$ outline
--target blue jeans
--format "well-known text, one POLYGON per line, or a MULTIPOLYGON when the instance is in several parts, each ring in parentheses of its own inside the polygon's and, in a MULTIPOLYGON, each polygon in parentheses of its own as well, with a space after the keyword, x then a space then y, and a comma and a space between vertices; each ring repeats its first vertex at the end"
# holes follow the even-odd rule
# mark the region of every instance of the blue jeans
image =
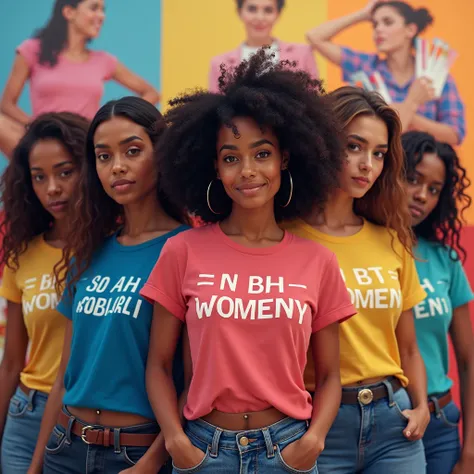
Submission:
POLYGON ((196 466, 188 469, 180 469, 173 466, 173 474, 232 474, 236 473, 243 474, 289 474, 318 474, 316 464, 311 470, 297 470, 286 464, 281 455, 281 451, 290 444, 303 436, 307 430, 308 425, 306 421, 299 421, 290 418, 286 418, 276 423, 262 429, 243 431, 225 431, 202 420, 188 421, 185 431, 193 444, 205 453, 203 460, 196 466))
MULTIPOLYGON (((67 429, 58 424, 53 430, 46 446, 44 461, 43 474, 116 474, 135 465, 147 451, 147 447, 120 446, 118 442, 116 446, 107 447, 96 445, 89 445, 82 441, 81 437, 75 435, 71 432, 72 426, 67 429)), ((159 429, 157 423, 148 423, 119 429, 121 433, 134 433, 151 434, 158 433, 159 429)), ((161 469, 159 474, 165 474, 170 472, 169 464, 161 469)), ((64 406, 63 410, 68 416, 72 416, 64 406)), ((87 425, 87 423, 77 420, 80 424, 87 425)), ((118 429, 113 431, 118 433, 118 429)))
POLYGON ((427 474, 450 474, 459 459, 461 448, 458 426, 460 419, 460 411, 454 402, 451 402, 442 409, 439 408, 436 397, 429 397, 434 402, 436 410, 431 415, 431 419, 423 439, 427 464, 427 474))
POLYGON ((31 390, 28 396, 18 387, 10 402, 3 435, 1 451, 1 471, 5 474, 25 474, 29 468, 36 444, 37 439, 40 429, 41 422, 48 396, 47 394, 35 390, 31 390))
POLYGON ((343 391, 350 390, 358 391, 366 388, 373 389, 384 384, 387 389, 387 397, 377 400, 365 405, 360 402, 356 404, 341 404, 336 419, 327 436, 324 450, 318 460, 318 467, 321 474, 426 474, 426 464, 422 441, 408 441, 402 433, 407 424, 407 420, 401 412, 406 409, 411 409, 412 405, 407 392, 403 387, 394 394, 391 384, 386 380, 380 383, 356 388, 343 388, 343 391))

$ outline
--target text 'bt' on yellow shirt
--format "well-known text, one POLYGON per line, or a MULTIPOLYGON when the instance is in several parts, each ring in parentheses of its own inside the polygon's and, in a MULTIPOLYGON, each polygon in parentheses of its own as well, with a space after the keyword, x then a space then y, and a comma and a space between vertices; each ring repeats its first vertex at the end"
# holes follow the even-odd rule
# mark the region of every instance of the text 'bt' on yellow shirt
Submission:
MULTIPOLYGON (((334 252, 341 268, 341 272, 354 306, 359 313, 340 325, 340 346, 341 380, 342 385, 354 384, 362 380, 376 377, 397 376, 405 387, 409 382, 402 370, 400 356, 395 332, 401 313, 423 301, 426 295, 420 284, 413 259, 404 248, 398 238, 392 239, 393 234, 385 228, 365 221, 361 230, 352 236, 342 237, 328 235, 318 231, 300 219, 284 224, 285 228, 296 235, 318 242, 334 252)), ((305 372, 305 382, 308 390, 313 391, 315 386, 313 364, 309 362, 305 372)))
POLYGON ((29 359, 20 376, 21 382, 31 389, 49 393, 55 380, 61 358, 66 322, 66 318, 55 310, 58 302, 58 298, 55 288, 53 273, 54 265, 62 258, 62 250, 49 246, 41 234, 30 242, 26 251, 19 258, 19 266, 16 271, 5 266, 0 291, 0 295, 10 301, 22 305, 24 322, 28 335, 30 346, 29 359))

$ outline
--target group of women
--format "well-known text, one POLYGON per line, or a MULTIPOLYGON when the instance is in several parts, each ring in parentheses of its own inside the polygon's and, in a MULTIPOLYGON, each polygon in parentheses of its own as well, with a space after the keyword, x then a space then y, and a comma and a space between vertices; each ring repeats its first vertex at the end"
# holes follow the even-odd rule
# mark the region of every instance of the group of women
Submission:
MULTIPOLYGON (((411 131, 403 135, 403 113, 387 105, 379 95, 348 86, 325 95, 318 80, 271 50, 258 48, 243 61, 221 66, 217 90, 191 92, 173 99, 164 118, 146 98, 127 97, 107 103, 89 120, 69 111, 38 114, 19 139, 1 183, 4 216, 2 221, 4 274, 0 294, 8 300, 8 321, 5 354, 0 367, 0 408, 1 466, 3 474, 32 473, 308 473, 467 474, 474 463, 474 346, 468 304, 474 298, 463 269, 462 211, 471 204, 465 190, 470 183, 453 148, 427 132, 411 131), (460 411, 452 400, 448 361, 448 334, 453 342, 460 374, 464 434, 462 448, 459 435, 460 411)), ((93 7, 85 0, 69 8, 68 32, 86 24, 79 9, 93 7)), ((241 15, 259 1, 238 1, 241 15)))

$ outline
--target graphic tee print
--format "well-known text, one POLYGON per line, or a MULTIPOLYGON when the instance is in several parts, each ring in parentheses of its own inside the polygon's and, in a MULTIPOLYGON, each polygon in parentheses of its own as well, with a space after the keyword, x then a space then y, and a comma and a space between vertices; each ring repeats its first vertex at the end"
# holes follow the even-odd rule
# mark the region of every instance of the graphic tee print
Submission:
POLYGON ((19 258, 19 267, 15 271, 5 266, 0 294, 9 301, 22 305, 24 322, 27 332, 30 345, 29 357, 20 375, 21 382, 31 389, 49 393, 56 378, 62 352, 66 322, 60 313, 56 311, 59 298, 56 292, 53 272, 54 266, 62 259, 62 250, 51 246, 46 243, 42 234, 29 243, 27 249, 19 258))
POLYGON ((450 255, 455 255, 453 250, 436 243, 420 238, 417 243, 416 252, 417 259, 416 266, 421 283, 427 294, 426 298, 413 308, 418 345, 425 364, 428 381, 428 394, 436 394, 444 392, 451 388, 452 382, 448 376, 449 368, 449 356, 448 333, 452 321, 454 309, 467 303, 473 299, 473 294, 461 262, 453 260, 450 255))
MULTIPOLYGON (((185 225, 169 233, 138 245, 124 246, 119 243, 116 234, 109 238, 95 254, 89 267, 74 287, 72 296, 67 290, 57 309, 73 322, 73 332, 69 362, 64 379, 66 392, 64 398, 65 405, 137 414, 150 419, 155 418, 146 393, 145 374, 153 309, 152 305, 140 297, 139 291, 147 279, 167 239, 187 229, 185 225)), ((182 376, 182 360, 177 357, 175 371, 176 377, 182 376)))
POLYGON ((321 246, 286 233, 282 241, 270 247, 250 248, 236 243, 221 231, 219 224, 198 228, 169 240, 141 294, 148 299, 159 303, 187 325, 193 365, 193 376, 185 409, 186 419, 196 419, 209 413, 214 409, 229 413, 259 411, 273 406, 289 416, 298 419, 309 419, 312 411, 311 396, 305 391, 303 375, 311 335, 332 323, 344 320, 355 312, 350 302, 334 255, 321 246))
MULTIPOLYGON (((340 326, 341 376, 342 385, 354 384, 362 380, 378 377, 397 376, 405 386, 409 382, 402 370, 398 344, 395 331, 402 312, 411 309, 426 296, 419 282, 413 259, 405 249, 394 233, 365 220, 362 228, 357 234, 346 237, 331 236, 318 231, 303 221, 298 220, 284 225, 287 229, 302 237, 321 243, 336 254, 350 299, 357 311, 355 316, 340 326)), ((314 370, 309 363, 305 375, 306 385, 309 390, 314 390, 314 370)))

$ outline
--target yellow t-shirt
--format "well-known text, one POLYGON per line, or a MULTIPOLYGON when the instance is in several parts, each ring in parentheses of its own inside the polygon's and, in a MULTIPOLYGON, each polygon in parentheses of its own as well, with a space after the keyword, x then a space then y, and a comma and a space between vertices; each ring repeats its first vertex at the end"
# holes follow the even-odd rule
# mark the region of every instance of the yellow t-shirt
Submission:
POLYGON ((58 303, 58 297, 55 289, 53 273, 54 266, 61 258, 63 250, 49 246, 41 234, 30 242, 26 251, 19 258, 19 268, 15 271, 6 266, 4 270, 0 292, 1 296, 12 302, 22 304, 24 321, 30 344, 29 359, 20 376, 21 382, 30 388, 49 393, 55 380, 61 358, 66 321, 65 317, 55 310, 58 303))
MULTIPOLYGON (((413 259, 397 238, 391 239, 393 234, 385 228, 365 221, 361 230, 354 235, 345 237, 333 236, 321 233, 300 219, 287 223, 284 227, 294 234, 320 243, 335 253, 341 268, 341 272, 351 297, 352 302, 358 313, 340 326, 340 345, 341 381, 342 385, 354 384, 362 380, 376 377, 397 376, 405 387, 408 383, 408 378, 403 373, 395 331, 402 312, 411 308, 425 299, 426 295, 420 284, 413 259)), ((305 372, 305 382, 308 390, 313 391, 315 387, 314 368, 309 362, 305 372)))

